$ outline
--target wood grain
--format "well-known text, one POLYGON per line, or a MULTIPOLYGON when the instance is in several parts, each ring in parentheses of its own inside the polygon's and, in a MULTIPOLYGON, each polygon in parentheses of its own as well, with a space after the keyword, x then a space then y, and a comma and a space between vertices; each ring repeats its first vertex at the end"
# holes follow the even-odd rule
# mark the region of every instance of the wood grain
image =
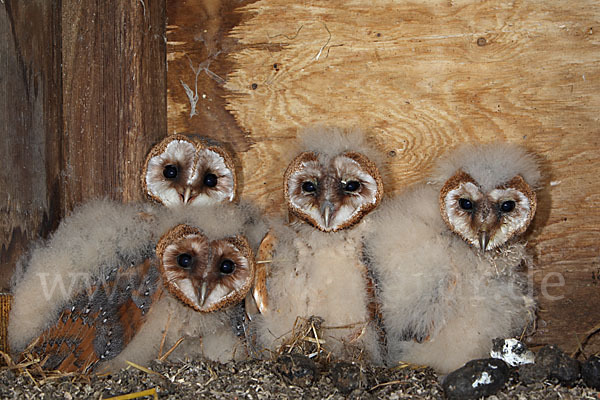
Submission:
MULTIPOLYGON (((173 61, 191 58, 196 63, 207 61, 208 47, 221 50, 214 68, 225 65, 218 75, 227 81, 198 104, 211 116, 196 120, 214 137, 239 144, 238 130, 250 134, 244 140, 250 147, 238 146, 245 185, 241 196, 274 213, 284 212, 280 177, 285 167, 285 150, 300 126, 317 123, 366 128, 376 145, 387 155, 384 174, 388 194, 395 194, 426 177, 436 159, 445 151, 462 142, 486 142, 498 140, 520 143, 538 155, 546 179, 539 193, 539 211, 528 237, 537 262, 532 277, 540 306, 537 332, 529 339, 531 345, 554 343, 573 351, 585 332, 600 320, 600 178, 597 171, 600 166, 600 3, 589 0, 580 1, 576 8, 566 1, 503 2, 499 1, 432 0, 419 2, 321 0, 323 1, 261 0, 236 9, 240 22, 224 37, 213 35, 205 45, 203 33, 228 24, 198 19, 204 15, 195 7, 179 1, 169 1, 168 15, 187 15, 169 28, 168 115, 170 130, 197 129, 198 125, 183 123, 189 107, 179 81, 190 82, 194 73, 187 67, 171 68, 173 61), (236 127, 231 127, 231 117, 220 110, 222 103, 235 119, 236 127)), ((232 14, 234 5, 224 1, 215 16, 232 14)), ((207 79, 199 83, 199 93, 216 86, 207 79)), ((600 350, 600 340, 591 341, 585 352, 600 350)))
POLYGON ((165 3, 160 1, 129 0, 122 2, 93 1, 84 3, 73 0, 63 0, 62 5, 62 54, 64 133, 62 143, 64 180, 61 193, 61 205, 65 213, 75 205, 91 198, 105 196, 124 201, 139 200, 143 198, 139 184, 139 174, 150 146, 166 134, 166 114, 165 26, 165 3))
POLYGON ((57 194, 59 189, 60 155, 59 140, 61 124, 60 24, 56 23, 59 16, 59 8, 51 2, 34 0, 25 2, 17 1, 4 1, 0 6, 0 94, 0 157, 2 164, 0 171, 0 251, 0 289, 6 290, 16 262, 32 239, 46 234, 57 226, 58 214, 57 194))
POLYGON ((125 201, 142 199, 138 175, 150 146, 166 134, 166 57, 165 34, 166 18, 164 1, 132 0, 117 2, 63 0, 59 2, 7 0, 0 2, 0 95, 0 154, 3 164, 0 174, 0 228, 0 288, 6 289, 16 262, 34 239, 46 237, 75 205, 95 197, 108 197, 125 201))

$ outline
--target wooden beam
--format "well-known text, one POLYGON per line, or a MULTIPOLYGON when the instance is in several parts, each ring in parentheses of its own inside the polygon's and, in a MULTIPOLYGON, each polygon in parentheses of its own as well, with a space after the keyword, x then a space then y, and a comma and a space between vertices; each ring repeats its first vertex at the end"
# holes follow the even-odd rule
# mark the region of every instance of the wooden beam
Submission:
POLYGON ((146 155, 152 144, 166 134, 166 127, 165 11, 164 1, 129 0, 120 2, 62 0, 62 54, 64 129, 62 148, 65 180, 61 191, 61 205, 65 212, 77 204, 91 198, 105 196, 126 201, 143 199, 138 177, 146 155))
POLYGON ((0 8, 0 88, 0 126, 3 136, 0 146, 0 154, 5 166, 0 171, 0 225, 2 229, 0 236, 0 286, 6 289, 15 264, 33 239, 46 236, 75 205, 92 198, 105 196, 124 201, 144 199, 139 182, 139 174, 149 147, 166 134, 166 88, 165 1, 132 0, 117 2, 64 0, 60 2, 34 0, 25 2, 5 0, 0 8))
POLYGON ((15 264, 32 239, 45 235, 56 227, 60 216, 59 196, 60 188, 60 140, 62 128, 60 53, 60 7, 54 2, 35 0, 23 2, 6 0, 0 6, 0 107, 0 157, 2 164, 0 171, 0 248, 0 289, 7 290, 15 264))

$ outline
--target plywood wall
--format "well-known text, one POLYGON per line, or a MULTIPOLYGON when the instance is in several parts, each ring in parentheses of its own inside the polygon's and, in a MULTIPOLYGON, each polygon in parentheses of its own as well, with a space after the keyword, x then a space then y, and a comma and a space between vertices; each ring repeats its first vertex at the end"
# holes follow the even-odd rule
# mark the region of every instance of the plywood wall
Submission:
MULTIPOLYGON (((586 332, 600 320, 600 3, 592 0, 569 1, 499 1, 430 0, 415 2, 377 0, 324 0, 320 1, 264 0, 251 3, 211 0, 192 3, 175 0, 167 2, 168 133, 194 131, 232 143, 238 151, 243 177, 242 196, 272 213, 283 213, 281 182, 284 166, 281 155, 299 127, 315 123, 363 127, 386 155, 387 193, 393 194, 424 178, 439 155, 460 143, 500 140, 522 144, 539 156, 545 178, 538 214, 528 239, 537 261, 532 280, 539 295, 539 317, 537 331, 528 341, 533 345, 555 343, 570 351, 576 349, 586 332), (184 89, 185 83, 192 91, 193 103, 184 89)), ((599 350, 598 342, 591 341, 585 352, 599 350)))

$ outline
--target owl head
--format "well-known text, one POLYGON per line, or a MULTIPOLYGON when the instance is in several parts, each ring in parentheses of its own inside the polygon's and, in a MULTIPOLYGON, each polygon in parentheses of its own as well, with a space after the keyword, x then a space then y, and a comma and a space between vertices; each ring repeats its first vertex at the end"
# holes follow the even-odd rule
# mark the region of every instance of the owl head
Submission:
POLYGON ((147 157, 142 175, 142 186, 149 197, 169 207, 187 204, 198 205, 233 201, 236 191, 236 179, 234 163, 230 154, 222 145, 198 137, 175 134, 167 137, 152 148, 147 157))
POLYGON ((299 133, 301 147, 289 165, 284 175, 284 194, 290 213, 324 232, 334 232, 353 226, 380 203, 383 195, 383 181, 374 160, 378 158, 377 152, 367 145, 366 140, 362 132, 356 130, 347 132, 334 128, 312 128, 299 133))
POLYGON ((159 261, 159 268, 168 291, 185 304, 200 312, 209 312, 218 310, 238 303, 246 296, 253 282, 255 269, 253 253, 245 237, 241 236, 236 236, 215 240, 210 240, 197 228, 183 224, 175 227, 162 236, 157 245, 156 253, 159 261))
POLYGON ((534 157, 516 145, 494 143, 483 145, 465 145, 439 164, 435 179, 442 185, 439 197, 440 211, 443 219, 449 228, 474 247, 484 251, 495 249, 524 232, 530 224, 535 214, 537 201, 534 191, 540 179, 540 173, 534 157))

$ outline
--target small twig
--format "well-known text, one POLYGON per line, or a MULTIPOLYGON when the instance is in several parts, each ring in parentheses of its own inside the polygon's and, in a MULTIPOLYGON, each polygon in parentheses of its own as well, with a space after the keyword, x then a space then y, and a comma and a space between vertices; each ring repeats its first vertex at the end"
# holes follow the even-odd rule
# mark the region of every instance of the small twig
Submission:
POLYGON ((208 365, 209 372, 211 376, 211 378, 205 384, 205 386, 209 384, 211 382, 217 379, 218 377, 218 376, 214 370, 209 366, 208 365))
POLYGON ((381 387, 402 383, 402 381, 400 380, 393 380, 395 381, 391 381, 378 384, 367 390, 369 391, 373 391, 381 387))
POLYGON ((35 359, 30 361, 18 364, 16 364, 12 366, 3 368, 3 369, 12 370, 16 370, 25 369, 33 365, 40 363, 40 361, 39 359, 35 359))
POLYGON ((184 338, 182 337, 163 355, 159 358, 160 361, 164 361, 165 359, 169 357, 169 356, 184 340, 184 338))
POLYGON ((301 338, 301 340, 317 344, 317 347, 320 348, 320 344, 322 343, 324 344, 327 342, 323 339, 308 337, 309 336, 301 338))
POLYGON ((173 384, 175 381, 176 376, 181 372, 186 369, 189 369, 190 367, 190 365, 188 363, 181 368, 171 377, 169 379, 173 384))
POLYGON ((408 368, 415 370, 418 370, 427 368, 427 366, 426 365, 422 365, 409 363, 403 362, 399 362, 399 365, 391 368, 393 370, 400 370, 408 368))
POLYGON ((26 374, 34 384, 37 387, 39 387, 38 383, 36 381, 31 374, 28 369, 24 369, 24 371, 26 374))
POLYGON ((158 358, 160 358, 162 355, 164 345, 166 338, 167 333, 170 321, 171 315, 169 313, 167 321, 165 325, 165 329, 163 334, 159 348, 158 358))
POLYGON ((153 396, 153 398, 157 400, 158 399, 158 395, 156 389, 157 388, 154 388, 150 389, 138 392, 112 397, 105 399, 106 400, 125 400, 134 399, 147 396, 153 396))
POLYGON ((137 364, 127 360, 126 359, 126 363, 132 367, 133 367, 148 374, 154 374, 162 376, 160 373, 153 371, 147 368, 137 364))
POLYGON ((354 323, 340 326, 322 326, 322 329, 346 329, 355 327, 359 325, 366 324, 363 322, 356 322, 358 323, 354 323))
MULTIPOLYGON (((320 351, 321 347, 321 342, 315 326, 313 321, 311 324, 311 329, 314 335, 314 341, 317 345, 317 351, 320 351)), ((311 338, 305 337, 304 340, 313 339, 311 338)), ((325 343, 325 341, 322 341, 322 343, 325 343)))
POLYGON ((6 353, 2 351, 0 351, 0 355, 4 360, 8 367, 10 367, 14 366, 14 363, 11 357, 6 353))

